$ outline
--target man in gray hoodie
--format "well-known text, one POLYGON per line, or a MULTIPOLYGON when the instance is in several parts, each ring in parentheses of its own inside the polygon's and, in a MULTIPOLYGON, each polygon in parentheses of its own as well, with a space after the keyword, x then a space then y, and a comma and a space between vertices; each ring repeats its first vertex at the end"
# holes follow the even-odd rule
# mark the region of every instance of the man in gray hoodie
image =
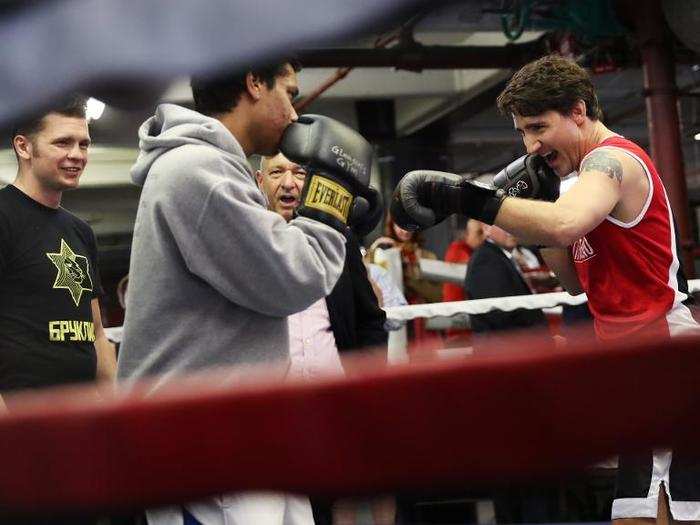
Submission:
MULTIPOLYGON (((131 172, 133 181, 143 187, 136 219, 131 256, 124 335, 118 362, 118 379, 127 384, 148 376, 159 376, 156 386, 179 374, 226 366, 288 360, 287 315, 300 311, 331 292, 344 266, 345 238, 337 230, 317 220, 301 216, 287 223, 281 216, 268 210, 266 199, 256 184, 253 172, 246 159, 250 154, 276 155, 284 129, 298 118, 291 102, 298 92, 295 65, 287 62, 228 77, 192 80, 195 111, 172 104, 163 104, 139 129, 140 154, 131 172)), ((149 514, 149 523, 180 523, 193 517, 205 524, 229 523, 237 504, 217 498, 168 512, 149 514)), ((257 515, 251 522, 269 523, 257 515)))

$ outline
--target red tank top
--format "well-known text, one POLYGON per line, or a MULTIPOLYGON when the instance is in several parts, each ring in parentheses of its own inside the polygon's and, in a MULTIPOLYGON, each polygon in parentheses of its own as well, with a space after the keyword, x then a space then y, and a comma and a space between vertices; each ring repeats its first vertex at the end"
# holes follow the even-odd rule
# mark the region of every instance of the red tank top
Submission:
POLYGON ((687 298, 687 283, 680 267, 678 245, 673 217, 664 186, 650 158, 639 146, 624 138, 616 136, 607 139, 593 149, 612 147, 622 151, 640 163, 649 181, 650 190, 642 210, 632 222, 624 223, 610 216, 594 229, 572 245, 572 253, 579 280, 588 297, 588 303, 594 318, 596 333, 600 339, 607 340, 625 336, 648 326, 658 327, 668 333, 667 314, 687 298))

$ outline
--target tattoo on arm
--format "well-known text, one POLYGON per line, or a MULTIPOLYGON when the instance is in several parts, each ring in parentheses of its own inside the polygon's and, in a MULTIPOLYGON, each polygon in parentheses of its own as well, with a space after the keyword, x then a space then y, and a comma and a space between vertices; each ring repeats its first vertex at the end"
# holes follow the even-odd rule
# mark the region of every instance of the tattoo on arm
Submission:
POLYGON ((604 151, 596 151, 586 158, 582 164, 580 171, 582 172, 587 170, 598 171, 604 173, 610 178, 616 180, 621 184, 623 171, 620 161, 613 157, 608 153, 604 151))

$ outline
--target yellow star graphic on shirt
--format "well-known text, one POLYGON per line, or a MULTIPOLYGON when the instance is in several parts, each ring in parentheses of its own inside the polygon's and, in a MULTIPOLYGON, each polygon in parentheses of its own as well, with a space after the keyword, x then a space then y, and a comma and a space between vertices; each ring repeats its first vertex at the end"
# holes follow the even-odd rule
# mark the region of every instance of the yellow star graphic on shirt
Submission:
POLYGON ((88 259, 84 256, 75 254, 63 238, 61 240, 60 253, 47 253, 46 255, 56 267, 58 271, 53 287, 54 289, 58 289, 62 288, 68 290, 76 306, 78 307, 83 291, 92 291, 92 283, 89 271, 89 264, 88 259))

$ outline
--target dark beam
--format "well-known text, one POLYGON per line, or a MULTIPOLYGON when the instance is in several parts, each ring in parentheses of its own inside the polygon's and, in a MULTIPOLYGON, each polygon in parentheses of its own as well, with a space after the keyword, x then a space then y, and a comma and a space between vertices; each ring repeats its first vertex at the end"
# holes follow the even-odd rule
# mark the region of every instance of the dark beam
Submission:
POLYGON ((547 53, 546 41, 542 38, 532 42, 521 44, 508 44, 504 46, 424 46, 419 44, 382 49, 321 49, 305 50, 300 53, 301 62, 305 68, 335 67, 389 67, 406 70, 417 71, 428 69, 471 69, 516 68, 547 53))

